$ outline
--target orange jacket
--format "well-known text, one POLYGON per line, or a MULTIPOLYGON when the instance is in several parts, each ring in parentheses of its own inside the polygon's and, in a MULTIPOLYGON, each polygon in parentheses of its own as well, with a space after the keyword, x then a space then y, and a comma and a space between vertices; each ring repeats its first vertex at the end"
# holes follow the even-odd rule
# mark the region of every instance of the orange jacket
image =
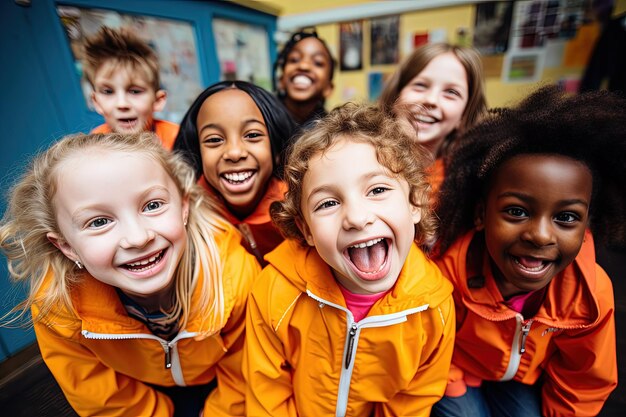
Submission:
MULTIPOLYGON (((170 151, 172 148, 179 130, 179 125, 171 122, 162 120, 154 119, 153 122, 153 130, 156 135, 160 138, 164 148, 170 151)), ((90 133, 111 133, 112 131, 108 124, 105 123, 94 128, 90 133)))
POLYGON ((575 261, 550 282, 543 305, 533 318, 524 317, 506 306, 491 272, 482 241, 476 240, 483 272, 468 273, 467 262, 468 248, 475 235, 472 231, 458 240, 437 262, 443 274, 449 277, 455 286, 454 297, 457 319, 457 333, 451 373, 451 388, 446 395, 457 396, 464 392, 463 380, 472 386, 483 380, 512 380, 534 385, 543 376, 542 402, 543 416, 589 416, 598 414, 607 398, 617 383, 616 344, 614 322, 614 302, 611 280, 596 262, 593 241, 590 233, 586 233, 585 240, 575 261))
POLYGON ((445 389, 452 352, 454 336, 454 314, 451 285, 414 244, 393 289, 374 304, 366 318, 356 323, 346 306, 341 291, 328 266, 319 256, 315 248, 304 248, 287 239, 265 258, 271 263, 263 270, 250 296, 248 306, 246 344, 244 359, 244 373, 247 380, 246 404, 248 416, 373 416, 428 416, 432 405, 441 398, 445 389))
MULTIPOLYGON (((272 176, 269 183, 265 194, 255 209, 253 213, 243 220, 239 219, 231 213, 224 206, 223 214, 229 222, 237 227, 244 238, 243 244, 249 252, 256 256, 261 265, 265 265, 263 257, 281 243, 284 239, 280 233, 274 226, 271 220, 269 209, 272 202, 282 200, 287 189, 286 184, 277 178, 272 176)), ((203 175, 198 182, 202 187, 215 197, 223 204, 223 200, 208 183, 203 175)))
MULTIPOLYGON (((36 335, 43 358, 72 406, 81 415, 134 416, 171 416, 174 412, 171 399, 149 385, 178 386, 206 384, 217 377, 217 387, 205 401, 204 416, 241 416, 245 414, 244 401, 244 384, 241 366, 245 319, 245 305, 252 283, 259 271, 258 263, 243 248, 235 231, 230 227, 216 238, 223 263, 223 276, 226 324, 220 333, 203 338, 197 334, 202 328, 202 317, 191 315, 188 325, 170 342, 153 335, 143 323, 129 317, 114 288, 99 281, 85 273, 78 284, 71 289, 72 311, 59 309, 51 311, 43 320, 35 324, 36 335)), ((192 305, 198 302, 203 281, 202 275, 192 297, 192 305)), ((50 271, 45 279, 45 285, 55 278, 50 271)), ((33 314, 39 310, 34 306, 33 314)))

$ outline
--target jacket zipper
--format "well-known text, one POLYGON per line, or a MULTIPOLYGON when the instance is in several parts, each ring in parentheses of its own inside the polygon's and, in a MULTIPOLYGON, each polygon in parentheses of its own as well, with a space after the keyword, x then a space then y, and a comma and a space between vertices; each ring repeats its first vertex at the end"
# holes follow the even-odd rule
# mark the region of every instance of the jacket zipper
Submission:
POLYGON ((198 333, 194 332, 181 331, 173 340, 169 342, 159 337, 152 334, 136 333, 138 334, 114 334, 96 333, 86 330, 82 330, 82 334, 86 339, 101 340, 116 340, 139 339, 149 339, 154 340, 160 343, 164 351, 164 367, 171 371, 173 379, 178 386, 186 386, 177 349, 177 344, 179 340, 195 337, 198 333))
POLYGON ((348 369, 350 364, 353 350, 354 346, 354 342, 355 336, 357 332, 357 324, 353 322, 348 333, 347 345, 345 363, 345 369, 348 369))
POLYGON ((367 317, 358 322, 354 322, 354 317, 348 309, 340 305, 326 301, 322 298, 317 296, 307 289, 307 295, 320 303, 320 306, 327 305, 335 308, 346 313, 347 317, 347 332, 346 341, 344 347, 344 367, 341 372, 339 383, 335 417, 345 417, 347 409, 349 389, 354 363, 353 359, 355 355, 358 344, 358 340, 361 329, 371 327, 385 327, 404 322, 407 320, 406 316, 426 310, 429 306, 428 304, 398 312, 389 314, 382 316, 373 316, 367 317))
POLYGON ((526 340, 530 330, 533 321, 532 319, 527 322, 527 323, 523 324, 521 331, 521 339, 519 351, 521 355, 525 352, 525 348, 526 340))
POLYGON ((511 353, 508 365, 506 371, 499 381, 508 381, 513 379, 519 368, 522 354, 526 351, 525 347, 528 334, 529 334, 533 322, 533 318, 525 322, 521 314, 517 313, 515 317, 516 321, 516 327, 511 347, 511 353))

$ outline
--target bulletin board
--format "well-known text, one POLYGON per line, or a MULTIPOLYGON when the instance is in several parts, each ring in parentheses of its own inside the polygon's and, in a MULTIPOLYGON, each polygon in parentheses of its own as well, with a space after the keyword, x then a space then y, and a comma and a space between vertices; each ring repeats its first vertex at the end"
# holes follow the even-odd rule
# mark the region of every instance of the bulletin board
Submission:
POLYGON ((255 84, 269 91, 272 89, 271 77, 269 69, 271 68, 270 62, 268 36, 267 32, 263 26, 240 22, 233 20, 221 18, 213 18, 212 23, 216 49, 220 68, 220 80, 244 80, 255 84))
POLYGON ((83 76, 83 51, 82 46, 85 38, 95 33, 103 26, 114 28, 124 27, 130 29, 154 49, 159 59, 161 87, 168 92, 167 103, 163 112, 155 113, 155 117, 178 123, 197 96, 203 90, 194 28, 189 22, 123 13, 109 10, 58 5, 57 13, 65 30, 71 51, 73 55, 76 74, 80 79, 85 100, 90 110, 94 109, 91 99, 92 87, 83 76))

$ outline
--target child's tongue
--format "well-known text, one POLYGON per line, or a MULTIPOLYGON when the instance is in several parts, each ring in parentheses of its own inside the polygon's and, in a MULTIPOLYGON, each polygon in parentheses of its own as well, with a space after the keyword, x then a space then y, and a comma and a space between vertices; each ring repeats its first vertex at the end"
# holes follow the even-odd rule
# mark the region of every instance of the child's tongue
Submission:
POLYGON ((518 261, 523 267, 528 268, 537 268, 542 266, 543 262, 544 261, 535 258, 525 257, 520 257, 519 256, 518 261))
POLYGON ((385 260, 387 251, 387 243, 383 240, 373 245, 365 248, 349 248, 348 253, 353 264, 362 272, 371 273, 379 271, 385 260))

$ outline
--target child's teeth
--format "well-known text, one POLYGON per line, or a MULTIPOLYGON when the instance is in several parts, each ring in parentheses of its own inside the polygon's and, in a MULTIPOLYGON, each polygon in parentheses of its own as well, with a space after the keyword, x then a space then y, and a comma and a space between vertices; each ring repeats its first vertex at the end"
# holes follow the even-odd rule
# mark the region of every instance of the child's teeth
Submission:
POLYGON ((312 83, 311 79, 307 77, 302 75, 299 75, 293 78, 294 85, 295 84, 297 84, 303 86, 310 86, 312 83))
POLYGON ((373 245, 383 240, 382 238, 376 238, 378 239, 373 239, 368 241, 357 244, 352 246, 354 248, 365 248, 373 245))
POLYGON ((148 259, 149 260, 140 261, 128 264, 130 266, 139 266, 146 265, 152 262, 153 262, 160 256, 161 252, 159 252, 159 253, 148 259))
POLYGON ((240 172, 238 173, 225 173, 224 176, 227 180, 232 181, 240 182, 245 180, 252 176, 252 172, 240 172))

